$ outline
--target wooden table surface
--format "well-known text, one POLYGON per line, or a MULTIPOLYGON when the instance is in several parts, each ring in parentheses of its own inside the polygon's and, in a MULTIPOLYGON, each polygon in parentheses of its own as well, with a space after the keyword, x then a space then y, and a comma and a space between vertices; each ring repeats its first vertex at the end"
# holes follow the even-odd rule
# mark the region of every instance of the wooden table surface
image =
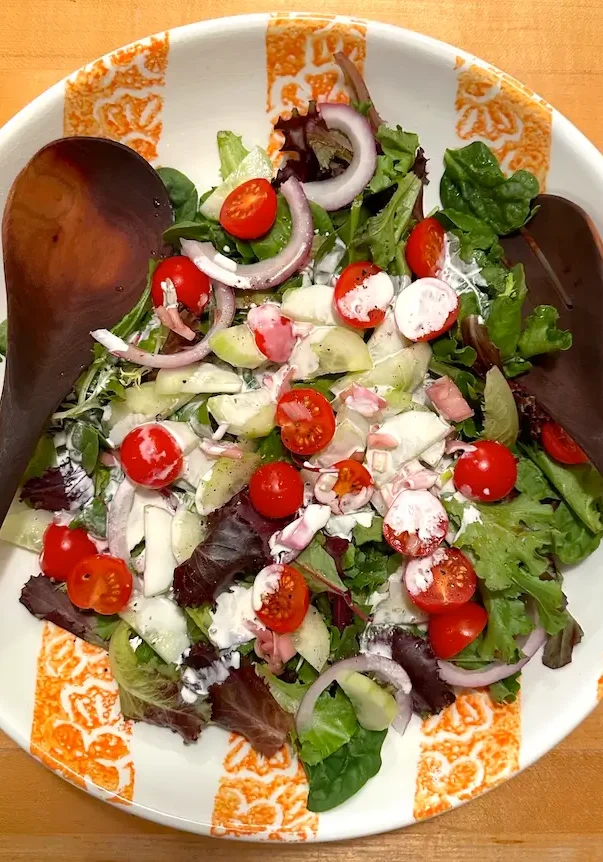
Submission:
MULTIPOLYGON (((264 846, 225 842, 183 834, 143 821, 95 800, 57 778, 22 752, 15 743, 0 734, 0 861, 114 862, 139 858, 149 862, 186 862, 190 860, 314 862, 327 853, 331 862, 370 860, 442 859, 475 860, 603 860, 603 709, 599 709, 557 749, 511 782, 460 809, 402 832, 329 846, 264 846)), ((0 0, 0 125, 50 85, 97 56, 147 34, 214 16, 265 10, 325 11, 342 14, 357 14, 414 29, 452 43, 487 60, 517 77, 552 103, 603 149, 603 0, 369 0, 362 6, 339 0, 324 4, 273 2, 270 6, 250 0, 222 0, 219 6, 205 0, 0 0)))

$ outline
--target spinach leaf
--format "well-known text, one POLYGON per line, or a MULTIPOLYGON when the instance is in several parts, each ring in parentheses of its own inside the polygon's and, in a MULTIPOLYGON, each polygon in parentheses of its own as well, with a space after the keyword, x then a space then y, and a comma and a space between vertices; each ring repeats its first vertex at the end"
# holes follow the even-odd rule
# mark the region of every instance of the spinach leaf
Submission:
POLYGON ((234 171, 249 153, 242 142, 242 137, 237 135, 230 131, 219 131, 217 134, 217 143, 220 162, 220 173, 223 180, 226 180, 229 175, 234 171))
POLYGON ((210 220, 198 214, 197 220, 187 219, 177 221, 163 232, 163 239, 165 243, 178 248, 180 240, 185 238, 200 241, 209 241, 218 249, 222 251, 227 247, 231 249, 238 247, 235 239, 225 232, 218 223, 210 220))
POLYGON ((80 527, 100 538, 105 538, 107 534, 107 504, 99 497, 94 497, 83 509, 81 512, 69 525, 72 530, 80 527))
POLYGON ((503 360, 510 359, 515 353, 521 334, 521 309, 527 293, 524 270, 522 265, 518 264, 508 273, 505 290, 492 301, 486 324, 490 338, 499 350, 503 360))
POLYGON ((358 725, 354 708, 349 700, 340 688, 337 686, 333 695, 326 691, 321 694, 314 709, 312 727, 299 738, 301 758, 305 764, 314 765, 319 763, 349 742, 358 729, 358 725))
POLYGON ((410 222, 414 205, 421 188, 421 181, 414 173, 410 173, 397 183, 397 188, 387 205, 379 212, 368 220, 353 239, 354 246, 358 251, 362 250, 370 255, 372 261, 382 269, 388 270, 394 261, 404 234, 410 222))
POLYGON ((530 216, 531 201, 539 193, 539 185, 535 176, 526 170, 519 170, 509 178, 505 177, 495 156, 485 143, 477 141, 459 149, 447 149, 444 156, 445 170, 440 187, 440 196, 444 209, 450 209, 470 214, 485 222, 499 235, 504 235, 520 228, 530 216))
POLYGON ((191 180, 178 170, 167 167, 161 167, 156 170, 165 185, 171 202, 174 213, 174 218, 176 222, 180 221, 193 220, 197 212, 198 200, 197 190, 191 180))
POLYGON ((22 477, 22 483, 26 483, 29 479, 40 477, 51 467, 55 467, 57 462, 55 446, 52 437, 48 434, 44 434, 39 438, 36 448, 22 477))
POLYGON ((276 219, 271 229, 265 236, 260 239, 251 241, 250 245, 256 258, 262 260, 274 257, 285 247, 289 240, 291 235, 291 216, 288 204, 282 195, 279 194, 277 198, 277 208, 276 219))
POLYGON ((70 440, 72 447, 79 452, 81 465, 85 472, 89 475, 93 473, 98 459, 99 451, 99 436, 97 430, 90 425, 83 422, 78 421, 74 423, 70 432, 70 440))
POLYGON ((519 352, 522 358, 527 359, 533 356, 559 350, 568 350, 572 344, 572 334, 567 330, 560 330, 555 326, 560 314, 557 309, 549 305, 542 305, 536 307, 526 320, 524 328, 518 343, 519 352))
POLYGON ((334 232, 334 226, 330 216, 322 207, 310 200, 310 206, 312 214, 314 227, 315 231, 322 235, 329 236, 334 232))
POLYGON ((314 766, 306 765, 309 783, 308 810, 318 812, 326 811, 339 805, 354 795, 365 785, 367 781, 378 773, 381 767, 381 750, 387 731, 368 731, 360 726, 350 741, 324 760, 314 766))

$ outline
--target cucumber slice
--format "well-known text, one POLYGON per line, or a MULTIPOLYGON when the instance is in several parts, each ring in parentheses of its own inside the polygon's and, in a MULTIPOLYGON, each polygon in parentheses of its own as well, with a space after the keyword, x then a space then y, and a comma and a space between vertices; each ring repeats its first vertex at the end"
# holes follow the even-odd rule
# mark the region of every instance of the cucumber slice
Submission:
POLYGON ((147 598, 140 596, 132 600, 127 610, 120 613, 120 617, 142 638, 154 649, 163 660, 170 664, 177 662, 183 651, 190 646, 185 615, 175 603, 166 597, 162 596, 156 596, 147 598))
POLYGON ((284 293, 282 302, 281 311, 283 315, 293 320, 313 323, 319 325, 337 326, 341 321, 336 317, 334 309, 334 288, 324 285, 313 285, 307 287, 289 290, 284 293))
POLYGON ((397 327, 392 309, 389 309, 384 320, 374 331, 367 343, 368 350, 375 365, 390 356, 411 345, 411 342, 402 335, 397 327))
POLYGON ((207 402, 208 410, 219 424, 229 424, 229 433, 236 435, 242 435, 253 438, 267 436, 275 425, 275 418, 276 406, 267 390, 252 390, 236 394, 213 396, 207 402))
POLYGON ((178 565, 189 559, 198 544, 203 540, 204 528, 202 519, 196 514, 186 509, 182 508, 177 511, 172 520, 171 525, 171 542, 172 552, 178 565))
POLYGON ((207 199, 200 208, 201 214, 210 219, 218 221, 223 203, 231 192, 241 184, 251 179, 262 178, 272 180, 274 172, 274 167, 267 153, 263 148, 255 146, 228 177, 207 199))
POLYGON ((4 541, 25 549, 38 553, 42 551, 44 531, 52 523, 53 517, 52 513, 41 509, 37 510, 32 509, 15 498, 12 503, 3 523, 0 529, 0 539, 4 541))
POLYGON ((333 327, 322 340, 313 346, 319 360, 321 373, 327 374, 349 372, 365 371, 372 368, 372 362, 368 348, 361 336, 355 332, 339 327, 333 327))
POLYGON ((176 395, 186 393, 199 394, 237 393, 241 390, 243 383, 242 379, 233 371, 229 369, 220 368, 210 362, 199 362, 177 369, 160 369, 155 382, 155 391, 161 395, 176 395))
POLYGON ((145 552, 144 587, 144 597, 151 597, 167 592, 173 582, 175 563, 171 540, 173 515, 164 509, 156 506, 146 506, 144 512, 145 552))
POLYGON ((340 673, 338 680, 339 684, 352 703, 359 723, 366 730, 381 731, 387 729, 398 713, 398 708, 394 697, 377 683, 368 677, 356 672, 340 673))
POLYGON ((335 433, 329 444, 320 452, 310 459, 312 463, 316 463, 323 467, 331 466, 339 461, 350 458, 356 453, 365 451, 370 425, 369 420, 345 405, 337 412, 337 423, 335 433))
POLYGON ((368 388, 376 386, 389 386, 411 392, 422 382, 427 372, 431 356, 431 349, 426 342, 412 344, 387 357, 365 372, 358 374, 350 374, 339 380, 331 387, 331 391, 337 396, 349 386, 355 382, 368 388))
POLYGON ((301 626, 291 634, 292 643, 297 652, 317 671, 321 672, 328 659, 330 651, 330 634, 321 614, 314 606, 310 605, 301 626))
POLYGON ((198 487, 195 500, 197 510, 200 515, 205 516, 225 505, 234 496, 247 485, 252 475, 260 464, 260 456, 255 453, 244 453, 243 457, 237 460, 225 457, 219 457, 210 472, 203 478, 198 487))
POLYGON ((114 401, 111 405, 111 413, 105 425, 109 431, 120 421, 124 419, 130 414, 139 414, 150 419, 165 419, 193 398, 192 394, 177 394, 163 395, 157 392, 154 382, 146 382, 138 386, 129 386, 125 391, 125 399, 114 401))
POLYGON ((216 332, 209 341, 213 351, 219 358, 233 366, 254 369, 267 362, 267 358, 260 351, 257 346, 252 332, 245 323, 216 332))

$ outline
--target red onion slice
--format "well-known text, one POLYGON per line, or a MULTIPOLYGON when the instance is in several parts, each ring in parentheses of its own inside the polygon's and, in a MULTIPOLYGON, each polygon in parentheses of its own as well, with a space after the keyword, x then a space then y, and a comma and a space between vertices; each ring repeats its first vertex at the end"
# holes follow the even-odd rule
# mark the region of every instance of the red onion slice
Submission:
POLYGON ((503 664, 499 662, 494 662, 481 669, 471 670, 460 668, 450 662, 438 660, 439 673, 442 679, 451 685, 472 688, 485 687, 497 682, 517 672, 526 665, 544 643, 546 639, 546 633, 543 628, 539 626, 532 631, 521 648, 525 656, 514 664, 503 664))
POLYGON ((347 169, 339 176, 321 181, 306 183, 303 186, 307 198, 329 211, 337 210, 350 204, 358 194, 362 193, 374 174, 377 161, 377 154, 375 141, 371 127, 366 118, 348 105, 332 103, 323 103, 318 105, 318 112, 329 128, 336 129, 344 133, 351 142, 353 153, 353 159, 347 169))
POLYGON ((396 662, 383 656, 375 654, 369 654, 339 661, 319 676, 307 691, 299 707, 296 718, 296 730, 300 736, 308 731, 312 726, 314 708, 319 697, 333 682, 337 681, 341 673, 354 672, 365 673, 370 672, 396 688, 396 699, 400 712, 393 724, 399 732, 403 733, 410 718, 411 708, 410 693, 412 686, 409 676, 403 668, 396 662))
POLYGON ((197 345, 183 350, 178 353, 168 355, 160 354, 153 354, 130 345, 125 350, 121 349, 119 343, 120 339, 115 340, 115 336, 106 330, 95 330, 90 334, 113 354, 132 363, 151 368, 178 368, 201 360, 211 352, 210 339, 215 332, 227 328, 232 322, 235 312, 235 299, 231 288, 217 281, 213 281, 213 288, 216 305, 213 323, 204 337, 197 345))
POLYGON ((249 265, 239 265, 218 252, 212 243, 181 239, 182 252, 203 272, 211 278, 231 287, 246 290, 260 290, 275 287, 283 283, 287 278, 303 269, 310 255, 314 232, 312 213, 302 185, 292 176, 282 185, 280 189, 290 208, 292 223, 292 232, 288 244, 275 257, 249 265))
POLYGON ((127 531, 128 519, 134 502, 135 486, 127 477, 122 482, 117 489, 109 505, 107 515, 107 534, 109 553, 113 556, 123 559, 128 565, 130 561, 130 551, 127 541, 127 531))

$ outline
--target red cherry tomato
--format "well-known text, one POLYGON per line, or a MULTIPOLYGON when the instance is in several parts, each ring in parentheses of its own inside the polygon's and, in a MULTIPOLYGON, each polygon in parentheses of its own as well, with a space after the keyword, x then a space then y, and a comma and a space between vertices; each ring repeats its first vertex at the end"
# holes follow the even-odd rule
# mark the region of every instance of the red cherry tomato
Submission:
POLYGON ((309 606, 310 595, 308 586, 302 574, 296 569, 288 565, 282 565, 278 587, 274 592, 268 593, 262 597, 262 605, 257 615, 261 622, 274 632, 281 634, 295 631, 303 621, 309 606))
POLYGON ((428 558, 410 560, 405 569, 405 583, 413 603, 426 612, 433 614, 443 613, 465 604, 472 598, 477 587, 476 573, 470 561, 462 552, 454 548, 439 548, 428 558))
POLYGON ((335 434, 335 417, 332 407, 323 395, 312 389, 296 389, 285 393, 278 401, 276 413, 276 423, 280 426, 282 441, 289 450, 299 455, 312 455, 325 447, 335 434))
POLYGON ((181 475, 183 467, 182 450, 173 435, 160 425, 149 423, 134 429, 127 434, 121 446, 120 453, 123 470, 131 481, 143 486, 153 488, 164 488, 181 475))
POLYGON ((43 550, 40 560, 40 564, 43 574, 56 580, 65 581, 74 567, 81 560, 97 553, 97 548, 84 529, 79 528, 75 529, 50 523, 45 532, 43 539, 43 550))
POLYGON ((548 422, 543 426, 541 434, 541 439, 543 446, 548 454, 553 458, 559 462, 568 465, 574 465, 583 464, 588 462, 588 456, 559 424, 552 422, 548 422))
POLYGON ((347 494, 357 494, 373 484, 372 476, 369 472, 360 462, 353 459, 345 459, 334 464, 334 467, 338 469, 338 477, 333 489, 336 494, 341 497, 347 494))
POLYGON ((128 604, 132 591, 133 581, 131 573, 122 559, 105 554, 97 554, 79 562, 70 574, 67 583, 68 596, 75 606, 85 609, 92 609, 98 613, 107 615, 118 613, 128 604))
POLYGON ((394 311, 395 321, 401 333, 410 340, 416 342, 431 341, 450 329, 457 319, 460 307, 458 295, 447 283, 435 278, 422 278, 413 282, 397 296, 394 311))
POLYGON ((406 247, 406 257, 408 265, 414 274, 420 278, 437 276, 441 269, 445 240, 445 231, 437 219, 429 217, 419 222, 412 231, 408 239, 406 247))
POLYGON ((282 363, 287 362, 294 347, 296 341, 291 320, 280 314, 279 306, 271 302, 267 302, 249 310, 247 323, 254 334, 255 341, 258 348, 267 358, 274 362, 282 363))
POLYGON ((474 602, 469 602, 461 606, 442 614, 436 614, 430 618, 428 630, 431 646, 436 656, 441 659, 448 659, 457 654, 476 639, 486 626, 488 620, 486 612, 482 607, 474 602))
POLYGON ((272 185, 265 179, 251 179, 239 186, 231 192, 223 203, 220 214, 220 223, 225 230, 237 238, 248 240, 256 239, 267 233, 275 222, 277 209, 277 197, 272 185))
POLYGON ((259 467, 252 476, 249 485, 249 490, 251 501, 255 509, 267 518, 280 518, 292 515, 303 505, 304 484, 300 474, 293 466, 281 461, 276 461, 259 467))
POLYGON ((209 301, 210 295, 210 279, 196 267, 189 258, 182 256, 174 256, 162 261, 155 270, 152 277, 151 292, 152 300, 155 307, 165 304, 162 283, 169 279, 173 284, 176 291, 177 299, 192 313, 199 316, 209 301))
POLYGON ((350 264, 343 270, 337 281, 334 293, 334 299, 337 311, 341 318, 350 326, 360 329, 374 328, 384 321, 387 308, 393 296, 393 284, 390 292, 387 288, 380 300, 370 294, 370 288, 367 284, 367 279, 382 272, 380 268, 373 263, 364 261, 350 264))
POLYGON ((467 497, 484 502, 493 502, 498 501, 507 496, 512 490, 517 479, 517 467, 515 459, 510 450, 499 442, 483 440, 472 443, 472 450, 464 452, 456 463, 454 470, 454 484, 457 490, 467 497))
POLYGON ((416 557, 427 557, 441 544, 448 530, 449 522, 445 509, 439 499, 426 490, 405 490, 396 496, 385 517, 383 527, 383 534, 385 539, 396 552, 409 556, 416 557))

